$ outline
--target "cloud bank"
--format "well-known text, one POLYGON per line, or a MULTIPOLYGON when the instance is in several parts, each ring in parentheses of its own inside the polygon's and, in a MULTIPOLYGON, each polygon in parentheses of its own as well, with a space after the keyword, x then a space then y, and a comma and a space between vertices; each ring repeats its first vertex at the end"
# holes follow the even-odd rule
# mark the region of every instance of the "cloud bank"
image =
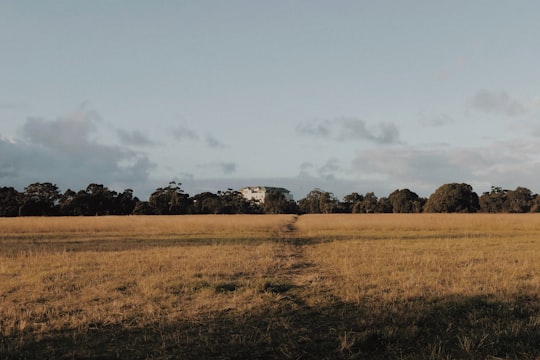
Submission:
MULTIPOLYGON (((71 115, 53 120, 49 120, 42 118, 28 118, 22 127, 22 138, 15 140, 0 139, 0 183, 12 186, 25 186, 33 182, 44 181, 52 181, 63 187, 71 187, 78 188, 83 187, 92 182, 100 182, 112 187, 136 187, 144 183, 148 180, 151 170, 156 166, 146 155, 119 146, 103 145, 93 138, 100 117, 95 111, 79 110, 71 115)), ((137 132, 126 132, 126 140, 139 140, 137 132)))

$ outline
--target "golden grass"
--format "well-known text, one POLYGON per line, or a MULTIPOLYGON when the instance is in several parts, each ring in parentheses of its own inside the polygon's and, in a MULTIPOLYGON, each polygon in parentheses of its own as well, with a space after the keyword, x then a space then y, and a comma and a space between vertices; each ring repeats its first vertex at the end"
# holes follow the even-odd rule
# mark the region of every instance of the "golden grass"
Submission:
POLYGON ((537 358, 540 354, 540 262, 540 219, 537 215, 435 214, 395 215, 356 215, 210 216, 55 218, 28 218, 0 219, 0 358, 311 358, 401 358, 405 359, 496 358, 537 358))
POLYGON ((324 215, 310 215, 302 216, 300 221, 296 224, 301 236, 327 241, 343 239, 345 240, 406 239, 433 238, 431 239, 490 237, 509 239, 517 236, 521 237, 537 235, 540 231, 540 216, 536 214, 361 214, 326 214, 324 215))
POLYGON ((214 311, 233 310, 246 311, 260 303, 261 289, 264 283, 264 274, 272 274, 281 264, 273 256, 276 244, 264 243, 256 245, 209 245, 185 247, 157 248, 142 250, 103 253, 99 252, 56 253, 45 256, 35 254, 28 256, 3 258, 0 267, 0 292, 3 305, 0 311, 1 327, 4 337, 25 330, 29 330, 39 335, 45 332, 73 329, 85 332, 89 326, 112 324, 127 324, 131 326, 145 326, 157 320, 171 321, 180 318, 191 318, 214 311))
MULTIPOLYGON (((412 358, 513 358, 537 358, 539 349, 528 343, 540 334, 539 296, 540 292, 540 217, 536 215, 397 215, 305 216, 298 222, 299 236, 307 236, 317 244, 306 247, 306 255, 320 266, 321 284, 344 303, 352 304, 363 313, 358 332, 345 332, 348 338, 341 337, 345 349, 374 346, 385 347, 387 357, 393 344, 410 338, 419 344, 412 358), (427 332, 428 340, 423 349, 421 345, 427 332), (501 345, 507 340, 512 344, 501 345)), ((400 344, 391 357, 404 350, 400 344)))
POLYGON ((45 251, 102 250, 119 250, 153 246, 179 245, 191 242, 202 243, 210 243, 235 240, 264 240, 273 237, 295 217, 291 215, 261 216, 237 215, 232 216, 214 215, 202 215, 200 216, 115 216, 93 217, 38 217, 0 218, 0 249, 4 254, 20 251, 34 251, 38 253, 45 251))
POLYGON ((384 301, 422 296, 428 297, 494 295, 504 299, 522 294, 540 294, 540 233, 540 217, 533 215, 432 215, 388 216, 338 216, 334 221, 330 216, 325 223, 318 217, 303 217, 298 226, 302 235, 305 227, 307 233, 340 234, 344 232, 349 234, 346 240, 327 242, 327 235, 322 235, 323 242, 307 248, 308 255, 323 268, 326 274, 333 274, 327 284, 346 301, 362 302, 367 300, 384 301))

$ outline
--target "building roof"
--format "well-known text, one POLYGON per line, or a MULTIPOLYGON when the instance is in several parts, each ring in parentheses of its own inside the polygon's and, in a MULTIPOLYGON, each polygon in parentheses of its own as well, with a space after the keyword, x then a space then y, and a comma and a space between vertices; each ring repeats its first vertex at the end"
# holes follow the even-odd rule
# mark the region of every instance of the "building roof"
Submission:
POLYGON ((244 189, 254 190, 256 189, 261 191, 272 192, 278 192, 289 193, 291 192, 287 189, 282 187, 260 186, 250 186, 239 189, 241 190, 246 190, 244 189))

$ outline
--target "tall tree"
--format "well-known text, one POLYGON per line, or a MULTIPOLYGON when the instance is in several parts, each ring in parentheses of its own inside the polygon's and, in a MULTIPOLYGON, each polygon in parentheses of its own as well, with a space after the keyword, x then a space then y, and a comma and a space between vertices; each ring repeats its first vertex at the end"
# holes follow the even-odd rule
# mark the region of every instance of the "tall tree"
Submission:
POLYGON ((157 215, 169 215, 184 214, 188 212, 190 203, 189 199, 189 195, 184 193, 180 186, 182 184, 171 181, 167 187, 159 188, 150 195, 148 203, 153 210, 153 213, 157 215))
POLYGON ((108 188, 101 184, 92 183, 87 186, 86 191, 87 197, 86 195, 87 207, 88 215, 109 215, 114 212, 113 208, 115 199, 117 195, 117 193, 108 189, 108 188))
POLYGON ((477 194, 473 191, 472 186, 464 183, 451 183, 440 186, 428 199, 424 210, 425 212, 446 213, 466 213, 477 212, 479 208, 479 200, 477 194))
POLYGON ((198 194, 194 195, 191 199, 192 206, 191 207, 191 214, 217 214, 221 213, 221 201, 218 195, 210 192, 205 192, 198 194))
POLYGON ((305 198, 299 200, 298 205, 300 213, 332 213, 336 208, 338 204, 338 201, 332 193, 324 191, 320 189, 316 188, 308 193, 305 198))
POLYGON ((46 183, 34 183, 27 186, 24 191, 23 196, 23 201, 19 211, 19 216, 36 216, 57 215, 57 205, 61 196, 58 187, 54 184, 48 182, 46 183))
POLYGON ((503 189, 499 187, 492 186, 490 192, 485 192, 479 197, 479 201, 480 211, 488 213, 499 213, 508 211, 507 194, 508 191, 503 189))
POLYGON ((218 191, 217 194, 220 200, 220 204, 221 208, 220 213, 227 214, 241 214, 260 213, 260 206, 254 202, 248 200, 243 196, 241 192, 229 188, 225 191, 218 191))
POLYGON ((267 214, 288 214, 297 213, 297 208, 296 203, 292 200, 287 200, 285 196, 282 192, 270 191, 265 194, 263 206, 263 212, 267 214))
POLYGON ((522 187, 517 187, 516 189, 507 193, 507 198, 508 208, 509 212, 516 213, 525 213, 530 211, 533 204, 533 197, 532 192, 528 188, 522 187))
POLYGON ((12 187, 0 187, 0 217, 13 217, 18 216, 19 212, 19 208, 22 198, 22 194, 12 187))
POLYGON ((126 215, 133 214, 134 209, 136 205, 139 200, 138 198, 133 196, 133 189, 125 189, 123 192, 118 194, 114 202, 113 211, 112 209, 112 214, 119 215, 126 215))
POLYGON ((392 206, 392 213, 418 213, 422 211, 423 203, 422 199, 414 192, 408 189, 397 189, 389 195, 389 199, 392 206))
POLYGON ((353 213, 374 213, 377 211, 378 205, 378 199, 376 195, 372 192, 367 192, 364 197, 363 195, 363 200, 355 204, 352 210, 353 213))
POLYGON ((363 195, 360 194, 356 192, 352 193, 344 196, 343 200, 339 205, 341 211, 339 212, 347 213, 351 213, 355 204, 360 202, 364 199, 363 195))

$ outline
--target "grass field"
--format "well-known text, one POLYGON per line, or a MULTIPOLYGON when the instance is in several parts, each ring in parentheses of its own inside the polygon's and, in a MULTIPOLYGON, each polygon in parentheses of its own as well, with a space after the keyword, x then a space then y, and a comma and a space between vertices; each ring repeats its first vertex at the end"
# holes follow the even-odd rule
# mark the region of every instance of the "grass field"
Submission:
POLYGON ((0 359, 92 358, 161 359, 241 358, 338 359, 540 359, 540 217, 536 215, 371 214, 367 215, 292 215, 48 218, 0 219, 0 359))

